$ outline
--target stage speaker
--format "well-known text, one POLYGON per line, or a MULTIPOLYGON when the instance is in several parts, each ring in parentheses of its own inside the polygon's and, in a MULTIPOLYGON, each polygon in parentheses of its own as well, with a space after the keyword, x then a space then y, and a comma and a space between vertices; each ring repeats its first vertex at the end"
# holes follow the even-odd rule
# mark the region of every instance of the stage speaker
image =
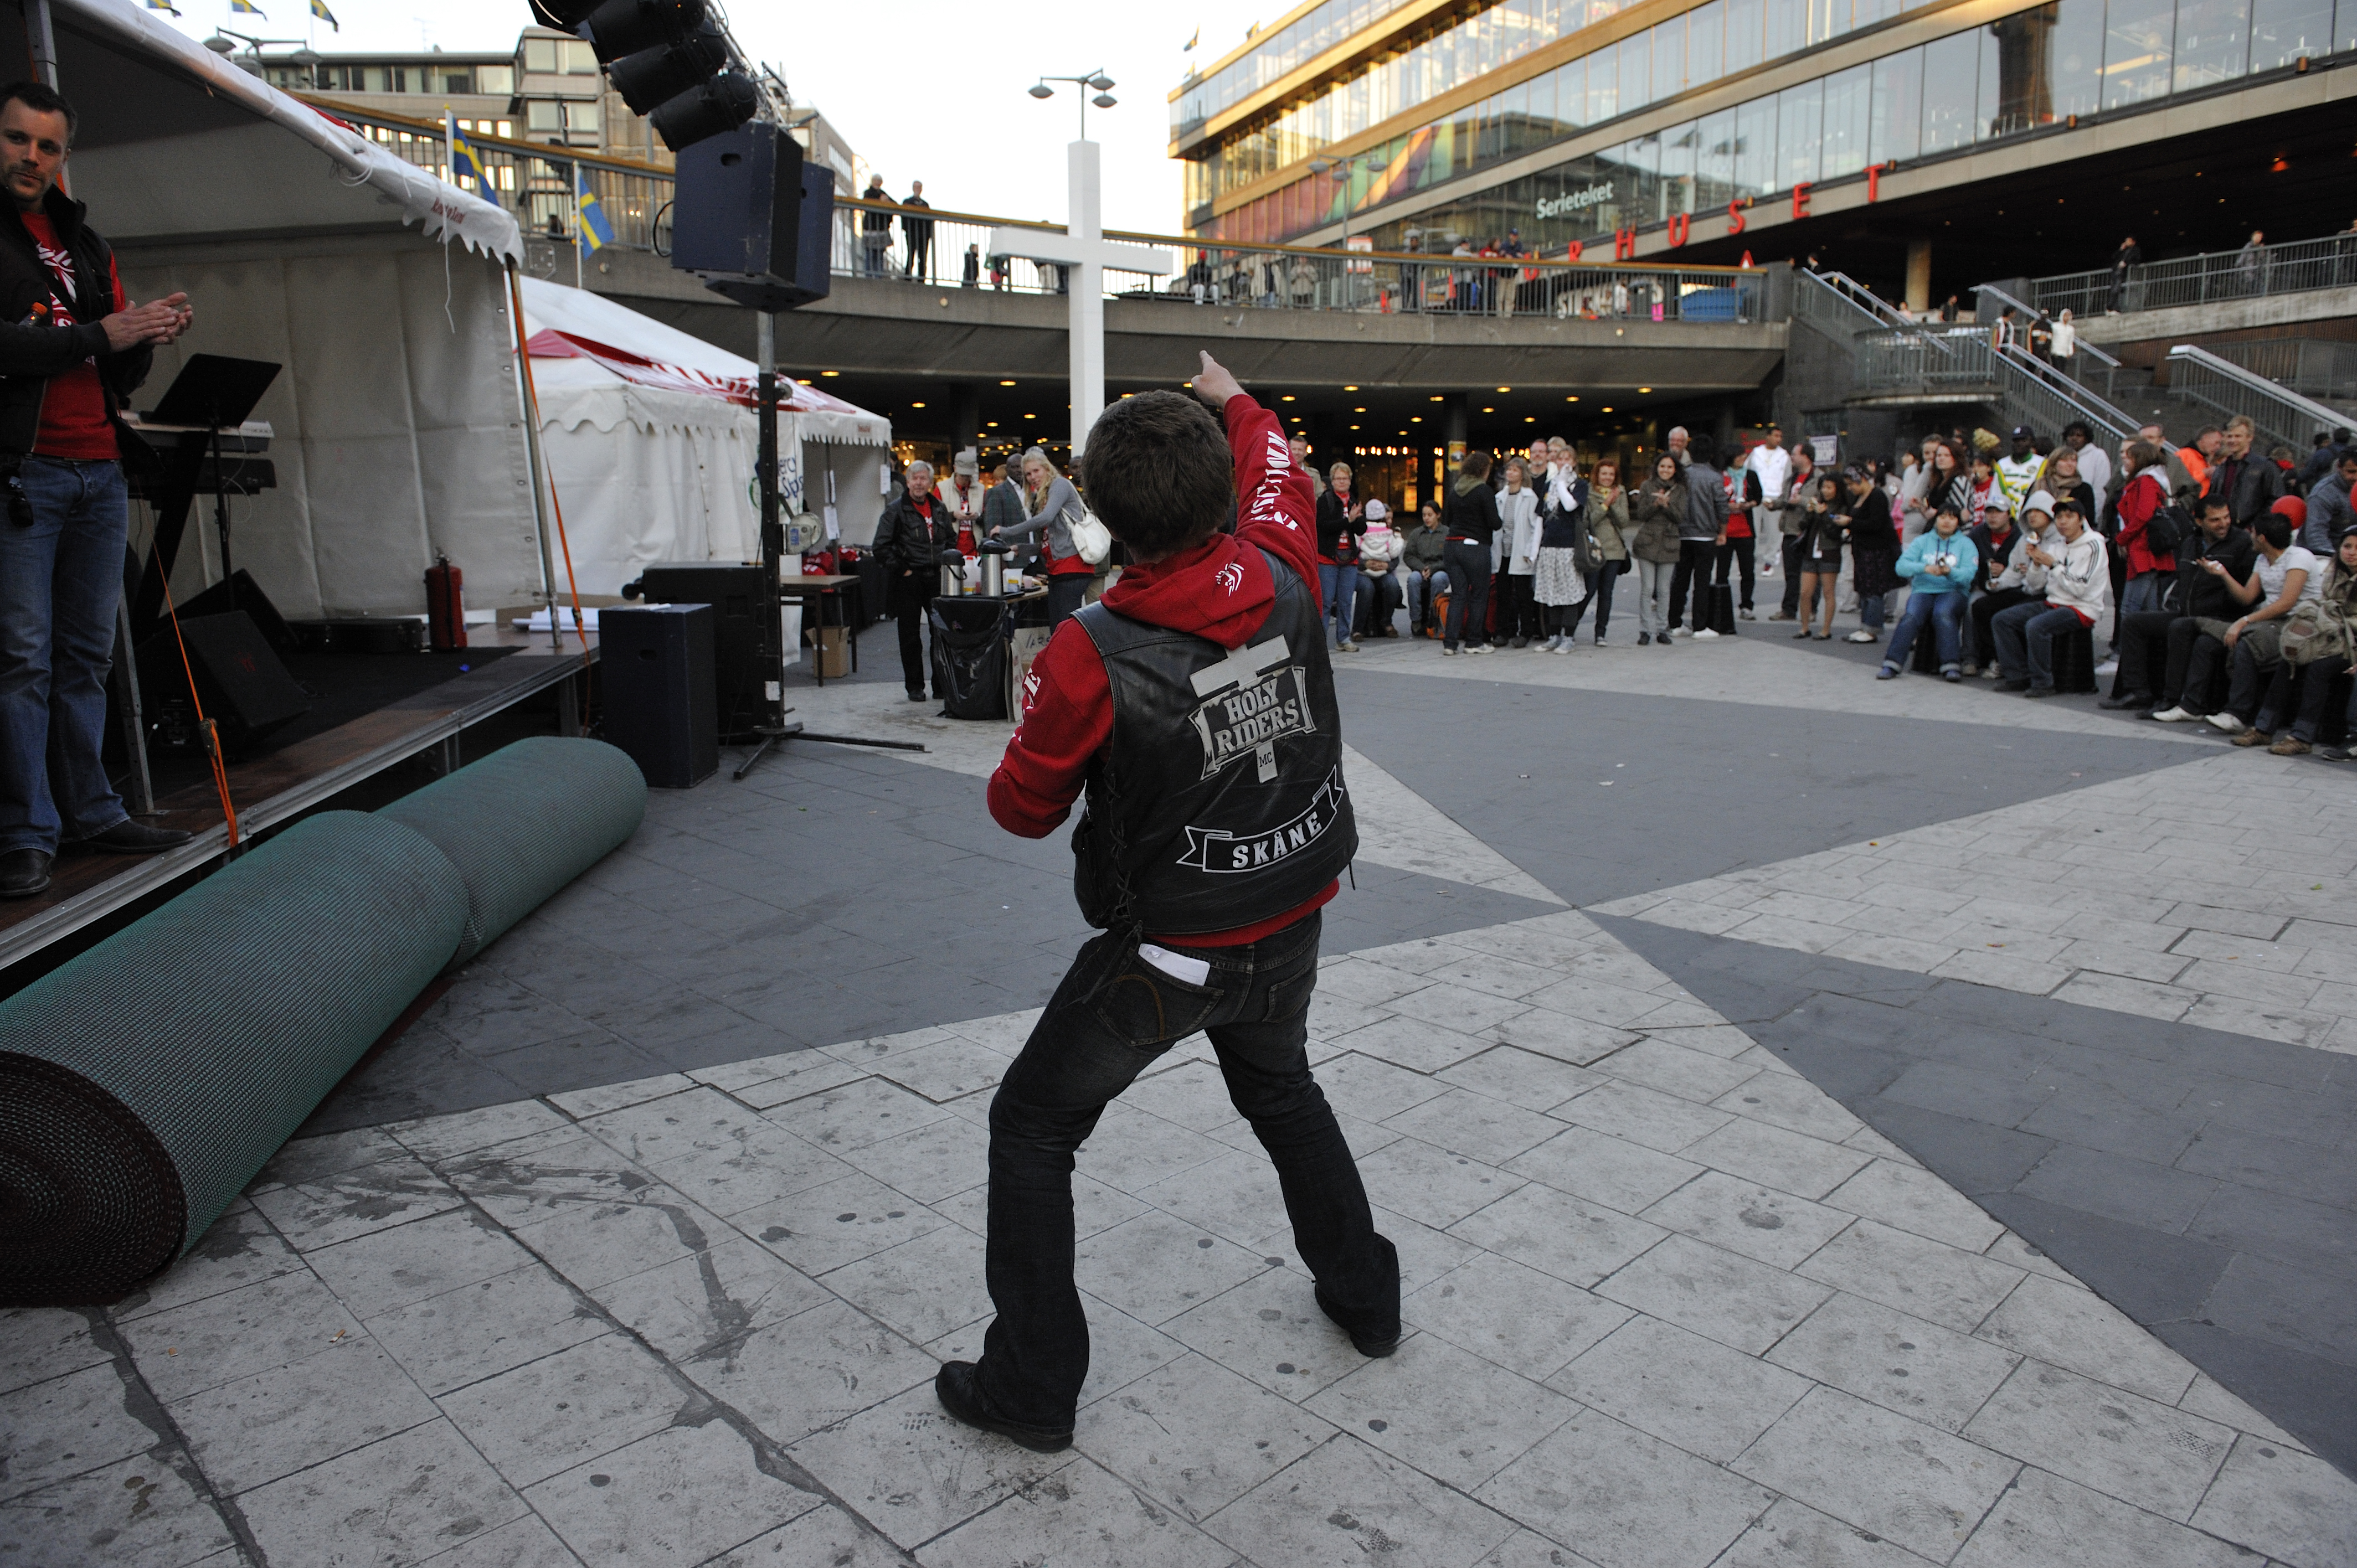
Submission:
POLYGON ((717 724, 713 707, 714 614, 710 605, 672 604, 634 608, 610 607, 601 611, 599 629, 605 739, 629 755, 638 765, 649 787, 689 789, 718 770, 717 724))
POLYGON ((805 164, 802 148, 787 132, 770 123, 757 122, 706 139, 681 151, 676 160, 671 263, 674 268, 700 274, 706 286, 744 306, 772 311, 790 309, 829 294, 834 176, 824 164, 805 164))
POLYGON ((723 740, 748 736, 764 713, 763 677, 760 666, 760 607, 765 601, 762 569, 758 565, 709 562, 650 564, 640 579, 624 589, 624 597, 640 597, 649 604, 705 604, 714 611, 714 707, 716 736, 723 740))
POLYGON ((168 622, 139 649, 144 705, 161 739, 169 744, 189 744, 198 737, 188 681, 192 671, 206 717, 215 720, 231 747, 243 746, 310 710, 308 695, 292 677, 250 615, 239 609, 217 615, 179 618, 178 640, 168 622))

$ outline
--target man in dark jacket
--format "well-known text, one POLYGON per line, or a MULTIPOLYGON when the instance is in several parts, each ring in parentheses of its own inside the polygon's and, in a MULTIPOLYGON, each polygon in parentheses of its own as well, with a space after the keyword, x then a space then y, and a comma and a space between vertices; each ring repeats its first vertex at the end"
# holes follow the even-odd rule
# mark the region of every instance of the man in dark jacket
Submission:
POLYGON ((2253 528, 2285 491, 2283 470, 2276 462, 2255 449, 2255 429, 2252 420, 2237 414, 2227 422, 2221 455, 2211 467, 2202 498, 2221 497, 2227 499, 2234 524, 2245 530, 2253 528))
POLYGON ((2255 547, 2249 532, 2234 526, 2224 497, 2211 497, 2201 503, 2196 537, 2178 551, 2169 608, 2122 615, 2118 623, 2116 693, 2100 703, 2107 710, 2136 710, 2144 716, 2182 709, 2189 691, 2197 708, 2225 653, 2222 628, 2241 614, 2241 605, 2230 596, 2229 583, 2248 583, 2255 569, 2255 547))
POLYGON ((184 294, 139 306, 124 297, 110 248, 85 221, 85 208, 58 188, 76 119, 63 97, 36 82, 0 88, 0 176, 14 201, 10 219, 0 221, 0 495, 7 512, 0 523, 0 897, 27 897, 44 891, 61 839, 109 853, 148 853, 188 841, 188 833, 134 822, 105 773, 101 748, 126 548, 128 505, 118 443, 118 416, 148 371, 154 346, 176 340, 191 321, 184 294))
POLYGON ((1466 453, 1444 500, 1444 564, 1453 590, 1444 634, 1444 656, 1458 655, 1461 642, 1469 643, 1472 653, 1490 653, 1487 617, 1491 572, 1491 542, 1500 525, 1495 493, 1489 484, 1491 459, 1489 452, 1476 448, 1466 453))
POLYGON ((931 255, 933 240, 934 219, 921 214, 930 212, 930 204, 922 196, 922 182, 912 182, 910 192, 899 204, 911 211, 903 212, 900 221, 907 250, 904 275, 931 282, 931 255))
POLYGON ((885 567, 888 582, 888 610, 896 618, 908 701, 926 701, 926 667, 921 628, 934 593, 939 553, 957 545, 955 526, 947 505, 933 491, 933 470, 920 460, 909 466, 904 491, 890 503, 878 521, 870 552, 885 567))

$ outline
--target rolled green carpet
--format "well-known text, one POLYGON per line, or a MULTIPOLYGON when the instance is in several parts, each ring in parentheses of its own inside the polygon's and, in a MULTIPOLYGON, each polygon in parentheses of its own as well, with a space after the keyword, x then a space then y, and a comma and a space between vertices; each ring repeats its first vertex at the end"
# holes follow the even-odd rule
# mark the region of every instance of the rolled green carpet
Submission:
POLYGON ((382 814, 334 811, 300 822, 0 1004, 0 1306, 113 1302, 190 1247, 345 1074, 443 968, 468 929, 468 887, 447 853, 416 831, 382 814))
POLYGON ((632 835, 643 819, 648 788, 636 764, 620 749, 595 739, 543 736, 522 739, 385 807, 377 814, 411 827, 443 850, 465 879, 470 908, 466 932, 449 964, 458 966, 632 835))

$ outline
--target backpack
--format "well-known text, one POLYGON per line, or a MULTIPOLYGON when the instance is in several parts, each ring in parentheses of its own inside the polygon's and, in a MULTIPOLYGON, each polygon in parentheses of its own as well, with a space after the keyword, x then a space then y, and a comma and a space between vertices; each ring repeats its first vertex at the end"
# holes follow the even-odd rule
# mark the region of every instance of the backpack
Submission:
POLYGON ((2145 533, 2146 548, 2154 555, 2174 555, 2179 548, 2194 536, 2196 530, 2194 519, 2181 503, 2172 499, 2159 506, 2147 523, 2145 533))

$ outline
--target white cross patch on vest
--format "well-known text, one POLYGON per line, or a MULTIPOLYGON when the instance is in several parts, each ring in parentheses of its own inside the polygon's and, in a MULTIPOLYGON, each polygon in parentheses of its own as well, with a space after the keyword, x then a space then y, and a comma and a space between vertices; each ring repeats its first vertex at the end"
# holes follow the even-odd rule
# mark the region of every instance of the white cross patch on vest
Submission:
POLYGON ((1191 675, 1194 692, 1207 698, 1189 716, 1205 749, 1201 778, 1208 778, 1250 751, 1256 760, 1258 781, 1270 783, 1278 774, 1274 743, 1280 737, 1315 733, 1301 668, 1289 662, 1292 655, 1283 636, 1255 645, 1232 650, 1223 660, 1191 675))

